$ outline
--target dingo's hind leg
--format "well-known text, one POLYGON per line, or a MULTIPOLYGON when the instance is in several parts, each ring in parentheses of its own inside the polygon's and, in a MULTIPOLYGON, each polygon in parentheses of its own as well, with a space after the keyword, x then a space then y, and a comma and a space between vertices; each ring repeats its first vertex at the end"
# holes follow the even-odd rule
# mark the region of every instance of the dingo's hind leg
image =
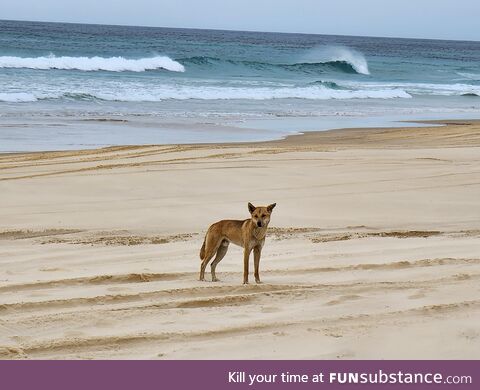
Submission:
POLYGON ((213 237, 213 234, 207 234, 205 241, 205 247, 204 256, 201 263, 199 280, 204 281, 205 279, 205 271, 206 267, 217 251, 221 244, 222 240, 216 240, 216 237, 213 237))
POLYGON ((212 281, 214 282, 219 281, 216 276, 215 271, 217 264, 223 259, 226 254, 228 250, 229 242, 228 240, 224 239, 221 243, 217 251, 216 256, 214 260, 211 264, 211 269, 212 281))

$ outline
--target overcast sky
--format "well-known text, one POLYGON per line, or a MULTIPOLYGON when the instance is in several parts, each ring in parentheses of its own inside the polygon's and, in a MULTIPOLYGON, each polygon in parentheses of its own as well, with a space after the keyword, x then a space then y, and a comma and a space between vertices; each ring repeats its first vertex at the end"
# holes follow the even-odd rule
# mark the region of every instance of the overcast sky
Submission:
POLYGON ((0 0, 0 19, 52 21, 195 28, 289 32, 352 35, 480 40, 480 0, 274 0, 0 0))

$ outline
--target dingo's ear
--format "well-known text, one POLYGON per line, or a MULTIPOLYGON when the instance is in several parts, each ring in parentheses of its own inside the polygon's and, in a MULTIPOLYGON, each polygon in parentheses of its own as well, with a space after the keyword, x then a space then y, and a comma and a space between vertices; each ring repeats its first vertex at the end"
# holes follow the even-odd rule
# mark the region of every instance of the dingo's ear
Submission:
POLYGON ((268 212, 272 212, 273 209, 276 205, 276 203, 274 203, 267 206, 267 208, 268 212))
POLYGON ((248 204, 248 209, 251 215, 254 212, 256 208, 253 204, 249 203, 248 204))

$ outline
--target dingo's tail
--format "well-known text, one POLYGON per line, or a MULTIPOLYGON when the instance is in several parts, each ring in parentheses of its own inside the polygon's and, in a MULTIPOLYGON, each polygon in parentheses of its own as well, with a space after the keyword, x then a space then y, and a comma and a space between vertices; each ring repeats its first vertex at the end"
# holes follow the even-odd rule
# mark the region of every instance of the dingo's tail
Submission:
POLYGON ((206 240, 206 236, 203 243, 203 244, 200 251, 200 260, 203 260, 205 255, 205 250, 206 240))

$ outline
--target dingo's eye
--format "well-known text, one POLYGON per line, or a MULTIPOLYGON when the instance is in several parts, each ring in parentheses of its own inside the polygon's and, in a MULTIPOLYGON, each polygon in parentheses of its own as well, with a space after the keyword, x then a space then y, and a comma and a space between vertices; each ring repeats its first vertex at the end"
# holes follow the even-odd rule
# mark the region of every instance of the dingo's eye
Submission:
POLYGON ((264 214, 262 214, 262 218, 265 218, 267 216, 264 214))

